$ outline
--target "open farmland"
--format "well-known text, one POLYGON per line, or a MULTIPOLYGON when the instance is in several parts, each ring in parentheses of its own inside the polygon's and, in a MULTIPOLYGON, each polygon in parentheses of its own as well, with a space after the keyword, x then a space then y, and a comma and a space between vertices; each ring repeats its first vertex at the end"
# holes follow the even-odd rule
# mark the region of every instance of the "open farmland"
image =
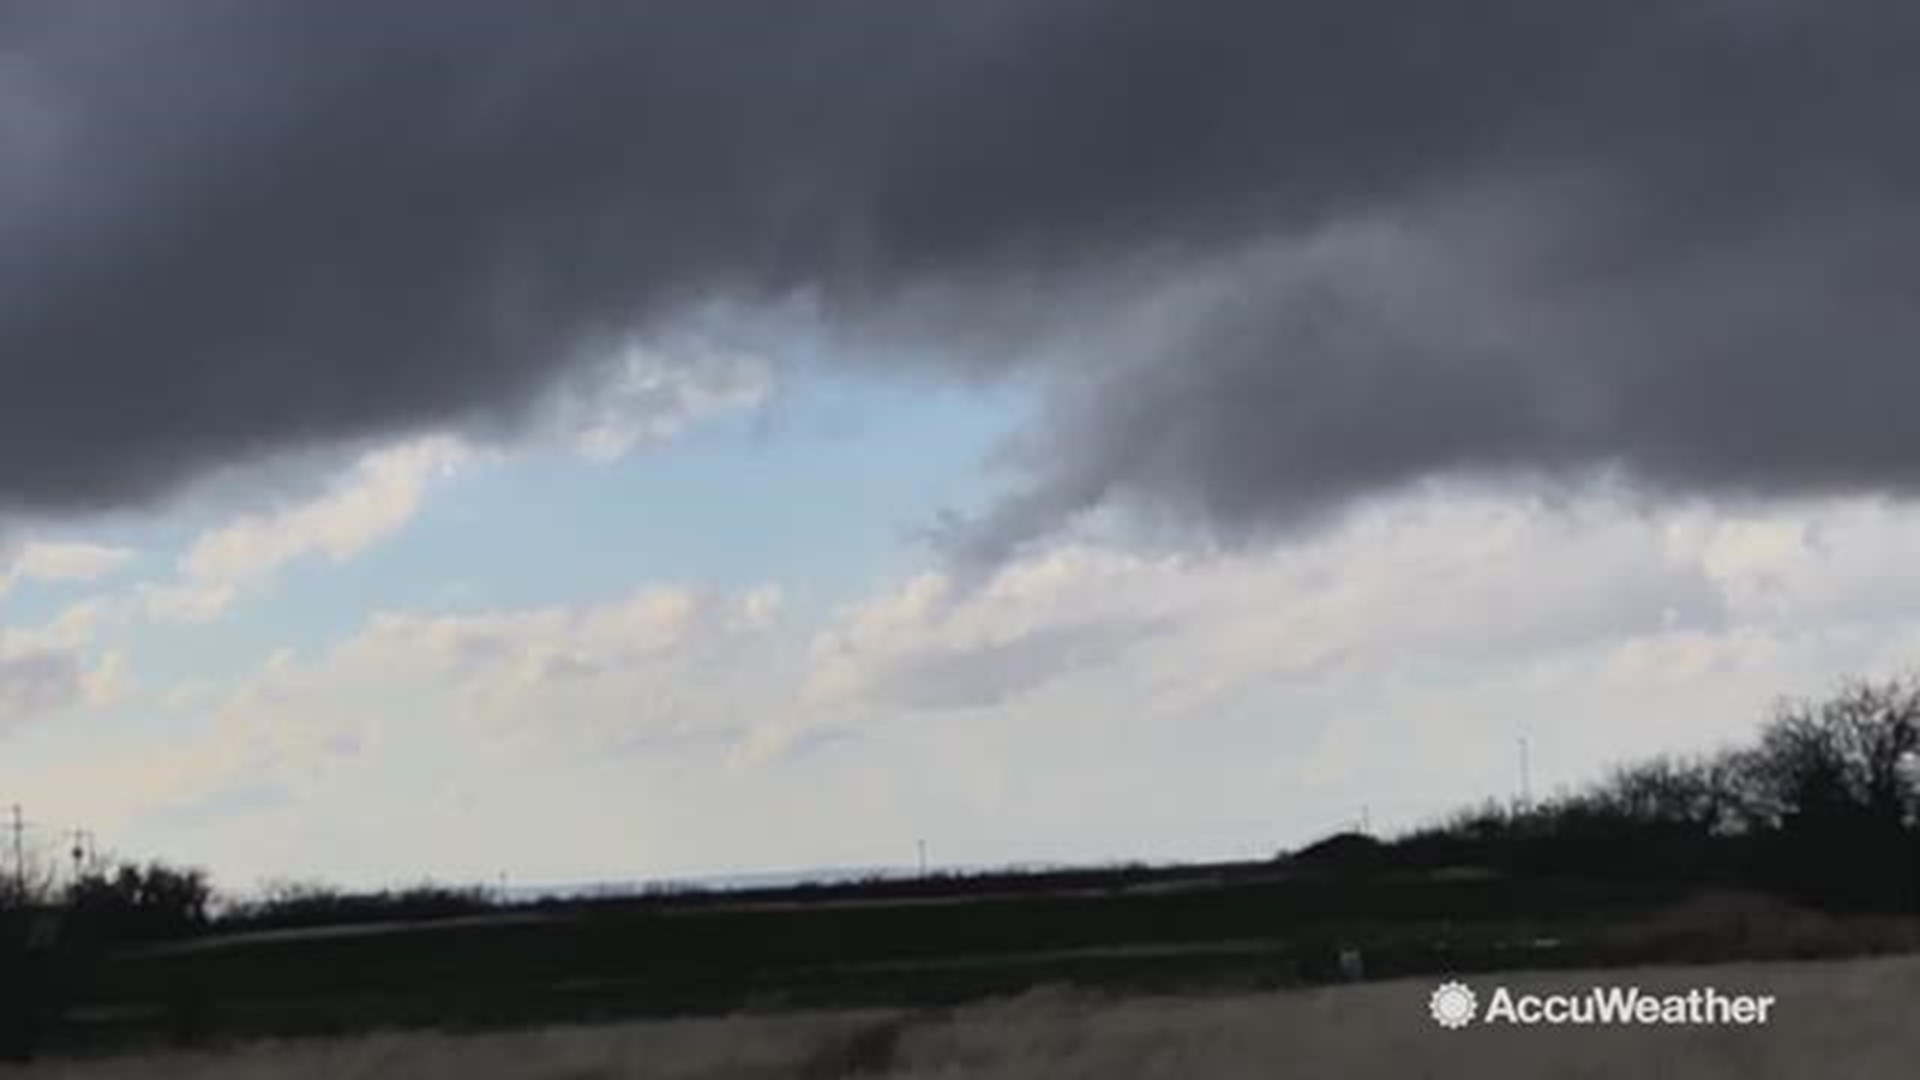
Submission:
POLYGON ((965 1078, 1310 1077, 1402 1078, 1507 1075, 1538 1077, 1888 1077, 1909 1074, 1920 1044, 1912 1018, 1920 1001, 1920 959, 1903 957, 1838 961, 1482 974, 1473 983, 1549 993, 1617 983, 1666 994, 1703 986, 1778 997, 1771 1023, 1761 1026, 1523 1028, 1477 1025, 1460 1032, 1441 1031, 1426 1016, 1430 979, 1256 993, 1118 996, 1054 988, 954 1008, 850 1010, 644 1021, 487 1034, 385 1033, 335 1039, 251 1043, 223 1050, 159 1053, 0 1072, 11 1080, 355 1080, 377 1077, 588 1080, 622 1077, 723 1078, 868 1076, 965 1078))
POLYGON ((1852 957, 1920 948, 1920 926, 1908 917, 1834 916, 1748 893, 1491 874, 1390 873, 1357 877, 1303 867, 1247 864, 1148 872, 1083 873, 1011 883, 989 880, 569 903, 429 921, 347 924, 217 935, 68 959, 42 1027, 46 1053, 89 1057, 158 1047, 199 1048, 273 1038, 336 1037, 405 1029, 476 1032, 649 1019, 965 1008, 1047 986, 1107 997, 1207 997, 1321 986, 1360 975, 1341 961, 1344 953, 1375 980, 1506 970, 1852 957))

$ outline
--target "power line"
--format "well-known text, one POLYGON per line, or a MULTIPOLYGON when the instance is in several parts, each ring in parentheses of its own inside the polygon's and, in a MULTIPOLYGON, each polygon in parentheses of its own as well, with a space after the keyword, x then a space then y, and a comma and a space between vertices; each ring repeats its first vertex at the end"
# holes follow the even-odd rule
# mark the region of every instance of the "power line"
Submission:
POLYGON ((73 881, 79 881, 88 870, 99 866, 98 835, 93 829, 80 826, 66 827, 53 823, 28 819, 21 803, 6 804, 0 827, 0 858, 11 857, 11 875, 0 872, 0 893, 10 893, 18 902, 29 899, 36 888, 36 866, 49 871, 57 869, 62 839, 71 842, 66 852, 72 863, 73 881))

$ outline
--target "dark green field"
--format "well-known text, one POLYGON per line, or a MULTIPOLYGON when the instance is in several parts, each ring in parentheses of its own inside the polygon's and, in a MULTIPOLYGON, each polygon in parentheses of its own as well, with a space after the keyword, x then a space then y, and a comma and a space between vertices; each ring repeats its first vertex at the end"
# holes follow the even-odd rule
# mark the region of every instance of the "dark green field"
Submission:
POLYGON ((47 1049, 85 1052, 152 1042, 190 1043, 251 1036, 322 1034, 390 1027, 497 1027, 577 1020, 839 1006, 948 1004, 1052 983, 1128 991, 1242 990, 1342 979, 1341 952, 1356 950, 1367 978, 1430 972, 1842 954, 1906 947, 1917 938, 1906 920, 1835 920, 1747 896, 1690 894, 1676 887, 1460 872, 1347 875, 1267 863, 1151 871, 1133 870, 547 904, 435 921, 306 928, 209 937, 62 960, 47 1049))

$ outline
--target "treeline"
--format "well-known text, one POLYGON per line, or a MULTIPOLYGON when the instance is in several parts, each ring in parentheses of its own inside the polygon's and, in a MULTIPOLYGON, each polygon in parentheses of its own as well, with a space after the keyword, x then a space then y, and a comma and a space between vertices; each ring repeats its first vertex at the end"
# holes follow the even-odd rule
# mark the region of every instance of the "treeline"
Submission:
POLYGON ((1587 789, 1529 806, 1489 804, 1402 837, 1380 854, 1398 865, 1477 865, 1517 872, 1712 882, 1762 888, 1828 907, 1893 910, 1920 909, 1920 680, 1909 678, 1878 682, 1856 681, 1824 701, 1782 703, 1753 744, 1695 758, 1659 758, 1622 767, 1587 789))
POLYGON ((487 889, 429 884, 368 892, 343 891, 326 885, 296 883, 269 886, 260 897, 232 904, 220 913, 219 929, 232 932, 385 922, 433 921, 483 914, 497 910, 501 903, 487 889))
POLYGON ((215 893, 206 873, 197 869, 177 867, 158 862, 140 863, 130 861, 88 868, 68 883, 57 884, 43 877, 14 882, 0 892, 0 923, 14 929, 0 939, 57 935, 62 941, 98 943, 157 940, 187 936, 202 932, 212 924, 215 893))
POLYGON ((16 883, 0 889, 0 955, 23 946, 36 934, 67 947, 163 941, 205 934, 388 921, 423 921, 480 914, 496 910, 496 899, 484 889, 426 885, 366 892, 346 891, 319 884, 280 884, 269 886, 254 898, 221 900, 204 871, 156 862, 128 862, 87 869, 69 883, 57 884, 43 877, 29 882, 24 890, 16 883))
MULTIPOLYGON (((88 983, 120 948, 217 933, 355 923, 442 919, 492 910, 493 898, 483 891, 430 886, 354 894, 316 885, 275 885, 253 900, 220 902, 205 872, 156 862, 122 862, 87 868, 67 883, 57 885, 47 873, 16 873, 0 890, 0 1061, 29 1061, 78 988, 88 983)), ((167 1002, 168 1020, 183 1039, 198 1027, 197 998, 191 995, 167 1002)))

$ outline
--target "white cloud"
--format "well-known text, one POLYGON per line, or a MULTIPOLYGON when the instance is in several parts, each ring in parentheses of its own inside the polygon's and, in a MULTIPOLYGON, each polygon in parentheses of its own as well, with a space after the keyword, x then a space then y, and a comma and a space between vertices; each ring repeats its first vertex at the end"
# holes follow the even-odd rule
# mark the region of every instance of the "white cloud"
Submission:
POLYGON ((750 630, 764 630, 769 628, 777 621, 784 606, 784 592, 779 586, 769 584, 752 589, 739 598, 737 605, 737 618, 740 625, 750 630))
MULTIPOLYGON (((109 614, 102 600, 86 600, 67 606, 43 624, 25 627, 0 625, 0 731, 74 709, 110 705, 123 699, 133 688, 125 655, 111 650, 89 663, 88 649, 94 642, 101 620, 109 614)), ((91 565, 100 566, 107 560, 96 560, 91 565)))
POLYGON ((340 563, 402 528, 417 513, 428 485, 435 479, 450 475, 473 457, 473 450, 459 438, 433 434, 366 452, 330 489, 317 497, 267 513, 247 515, 198 537, 181 558, 181 569, 188 580, 203 583, 239 584, 259 580, 291 560, 316 554, 340 563))
POLYGON ((172 580, 139 582, 128 594, 103 603, 111 618, 185 624, 209 623, 222 617, 247 590, 258 587, 291 561, 316 557, 342 563, 403 529, 417 515, 431 486, 488 455, 459 437, 438 434, 415 437, 362 452, 321 494, 267 511, 245 514, 196 536, 178 560, 178 573, 172 580))
POLYGON ((168 584, 141 583, 135 590, 132 610, 154 622, 182 624, 202 624, 215 621, 225 613, 238 596, 239 588, 235 583, 225 581, 207 582, 188 581, 168 584))
POLYGON ((371 745, 407 741, 423 729, 468 748, 489 740, 504 740, 523 750, 561 752, 570 746, 596 752, 647 740, 728 739, 743 719, 726 704, 740 699, 726 681, 732 663, 764 630, 733 617, 778 592, 764 587, 733 596, 674 586, 653 586, 607 602, 458 615, 394 612, 375 614, 355 634, 315 657, 277 650, 249 675, 223 688, 203 681, 173 687, 165 703, 176 712, 204 712, 215 718, 214 755, 239 767, 296 777, 365 752, 371 745))
POLYGON ((112 617, 111 605, 97 597, 69 604, 41 626, 20 628, 0 628, 0 648, 78 650, 94 641, 101 625, 112 617))
MULTIPOLYGON (((308 810, 272 819, 340 847, 342 866, 486 867, 496 852, 467 840, 473 815, 497 835, 538 807, 522 838, 530 860, 563 849, 585 870, 606 850, 709 868, 747 858, 816 861, 910 847, 919 834, 960 858, 1251 855, 1351 820, 1364 802, 1385 829, 1513 788, 1515 738, 1529 736, 1538 791, 1582 779, 1622 758, 1746 737, 1778 693, 1819 693, 1843 673, 1884 674, 1920 656, 1920 569, 1903 556, 1920 537, 1920 507, 1858 500, 1754 507, 1643 507, 1601 497, 1555 501, 1434 489, 1382 504, 1285 546, 1171 554, 1086 541, 1033 551, 979 582, 932 570, 904 577, 808 625, 773 586, 726 592, 666 584, 595 602, 470 613, 387 611, 325 651, 280 652, 238 681, 181 685, 164 695, 171 725, 193 733, 153 747, 151 776, 110 755, 97 775, 130 788, 99 795, 132 819, 242 785, 281 784, 308 810)), ((22 666, 16 697, 42 712, 85 698, 70 671, 45 660, 22 666)), ((95 613, 79 604, 45 626, 13 635, 15 650, 82 646, 95 613)), ((81 761, 4 781, 37 790, 95 791, 94 773, 81 761)))
POLYGON ((0 560, 0 594, 4 594, 15 584, 25 581, 58 582, 91 582, 107 577, 118 571, 134 558, 136 553, 129 549, 82 542, 30 541, 21 546, 8 557, 0 560))
POLYGON ((1162 583, 1177 568, 1119 552, 1069 546, 1007 566, 977 590, 963 591, 946 575, 932 571, 915 576, 893 590, 843 612, 834 625, 815 636, 805 697, 816 704, 835 704, 865 698, 882 707, 986 707, 1079 669, 1118 660, 1131 648, 1154 635, 1173 607, 1162 583))
MULTIPOLYGON (((772 392, 771 367, 755 356, 700 348, 674 357, 636 346, 619 354, 593 372, 566 385, 550 399, 545 417, 533 432, 499 443, 478 443, 457 435, 428 433, 365 451, 319 495, 268 511, 244 515, 197 536, 180 558, 177 580, 139 585, 128 611, 160 622, 203 623, 219 618, 242 594, 293 561, 314 556, 342 563, 402 530, 417 514, 434 483, 484 459, 558 445, 596 461, 610 461, 639 448, 672 440, 694 423, 723 413, 756 407, 772 392)), ((78 553, 67 553, 65 566, 79 566, 78 553)))
POLYGON ((125 653, 117 649, 104 654, 97 663, 82 674, 80 683, 81 701, 89 707, 106 707, 126 700, 137 690, 125 653))
POLYGON ((1151 555, 1084 545, 1046 549, 1011 563, 972 589, 938 573, 926 573, 845 612, 815 640, 809 689, 814 696, 867 696, 888 707, 913 704, 929 674, 972 681, 972 689, 933 697, 989 703, 1077 669, 1122 663, 1195 690, 1279 675, 1305 678, 1389 667, 1410 659, 1470 662, 1655 631, 1683 613, 1688 626, 1717 620, 1725 600, 1699 566, 1679 564, 1663 551, 1660 533, 1602 508, 1555 509, 1523 500, 1425 498, 1377 509, 1325 534, 1282 547, 1202 555, 1151 555))
POLYGON ((397 668, 464 681, 516 684, 558 683, 644 664, 688 644, 712 615, 709 601, 688 588, 658 587, 639 590, 620 600, 574 608, 562 607, 461 616, 390 613, 375 615, 360 633, 340 647, 335 659, 358 669, 397 668))
POLYGON ((1884 675, 1920 658, 1920 568, 1902 555, 1920 541, 1920 506, 1849 500, 1737 508, 1697 505, 1653 510, 1604 497, 1552 501, 1434 489, 1363 510, 1332 529, 1277 547, 1163 555, 1079 543, 1032 552, 973 585, 933 571, 903 581, 843 610, 815 635, 804 680, 806 709, 756 734, 755 752, 765 758, 818 737, 929 725, 1014 725, 1023 741, 1002 753, 1069 756, 1090 777, 1123 765, 1085 758, 1086 746, 1127 747, 1132 758, 1195 761, 1184 796, 1206 801, 1254 773, 1292 793, 1273 812, 1311 832, 1316 805, 1332 813, 1371 800, 1378 820, 1397 824, 1511 787, 1513 741, 1524 731, 1533 741, 1541 784, 1575 781, 1626 757, 1709 746, 1749 734, 1778 694, 1822 693, 1844 674, 1884 675))
POLYGON ((771 366, 757 355, 723 350, 703 345, 686 345, 669 354, 638 345, 622 351, 593 372, 563 387, 549 400, 544 438, 562 443, 587 460, 608 463, 638 448, 670 441, 695 423, 730 412, 749 410, 762 404, 771 394, 774 383, 771 366))
POLYGON ((779 700, 780 689, 765 650, 775 589, 764 587, 729 596, 681 587, 647 587, 615 600, 585 605, 455 616, 380 614, 330 655, 325 668, 335 677, 395 680, 428 695, 443 715, 534 753, 580 751, 599 753, 627 746, 721 745, 737 738, 759 713, 779 700))
MULTIPOLYGON (((275 828, 353 831, 358 873, 369 865, 402 867, 415 874, 445 867, 433 858, 466 842, 442 834, 431 851, 406 850, 386 836, 431 833, 445 808, 413 813, 453 789, 468 803, 493 791, 550 790, 554 781, 622 761, 631 772, 700 754, 719 767, 729 744, 791 684, 744 676, 769 674, 767 624, 780 590, 768 585, 732 593, 662 584, 600 602, 465 614, 394 612, 373 615, 352 635, 319 653, 278 649, 246 675, 229 680, 194 679, 155 692, 154 704, 167 712, 167 735, 90 739, 83 751, 24 771, 0 760, 0 785, 46 810, 167 851, 186 834, 201 838, 254 827, 209 809, 234 792, 271 790, 288 809, 275 828), (325 804, 323 818, 301 817, 299 807, 325 804)), ((35 653, 11 667, 0 661, 0 721, 117 700, 131 691, 123 660, 112 653, 88 669, 72 654, 35 653)), ((313 848, 289 849, 278 843, 235 860, 211 859, 226 875, 258 867, 314 873, 313 848)))

